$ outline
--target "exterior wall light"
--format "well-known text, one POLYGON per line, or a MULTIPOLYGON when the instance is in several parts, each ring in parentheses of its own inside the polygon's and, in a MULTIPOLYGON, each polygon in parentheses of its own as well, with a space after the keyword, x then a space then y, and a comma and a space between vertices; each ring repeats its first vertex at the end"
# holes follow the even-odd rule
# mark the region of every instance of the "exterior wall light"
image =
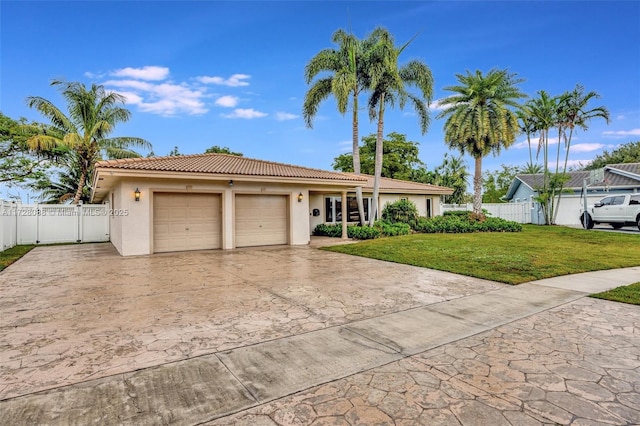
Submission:
POLYGON ((140 191, 137 187, 134 193, 135 197, 135 201, 138 202, 140 201, 141 192, 140 191))
POLYGON ((299 193, 297 198, 298 202, 302 202, 303 199, 303 195, 301 191, 300 193, 299 193))
POLYGON ((234 182, 233 180, 229 180, 228 185, 229 187, 233 187, 234 183, 234 182))

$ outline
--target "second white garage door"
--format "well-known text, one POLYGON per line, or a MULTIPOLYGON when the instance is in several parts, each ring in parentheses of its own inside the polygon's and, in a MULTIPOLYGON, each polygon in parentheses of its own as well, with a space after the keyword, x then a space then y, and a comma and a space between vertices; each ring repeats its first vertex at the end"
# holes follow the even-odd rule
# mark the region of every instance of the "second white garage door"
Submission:
POLYGON ((154 252, 162 252, 191 250, 214 249, 221 248, 221 195, 209 194, 162 193, 155 193, 153 198, 154 208, 154 252))
POLYGON ((277 195, 236 195, 235 200, 235 246, 240 247, 287 244, 288 240, 288 197, 277 195))

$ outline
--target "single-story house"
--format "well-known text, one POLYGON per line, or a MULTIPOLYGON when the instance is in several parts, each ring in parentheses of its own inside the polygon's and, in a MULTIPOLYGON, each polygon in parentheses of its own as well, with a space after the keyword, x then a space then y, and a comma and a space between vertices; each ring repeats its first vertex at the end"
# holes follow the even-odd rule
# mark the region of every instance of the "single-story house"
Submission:
MULTIPOLYGON (((358 218, 355 188, 362 187, 367 216, 371 202, 374 177, 349 173, 334 172, 222 154, 201 154, 196 155, 109 160, 96 163, 93 178, 94 186, 92 197, 93 203, 109 203, 112 214, 110 220, 110 240, 121 255, 142 255, 161 252, 287 244, 294 245, 308 244, 313 231, 318 224, 342 222, 343 213, 352 222, 358 218)), ((440 196, 452 194, 452 189, 439 186, 382 178, 379 198, 380 206, 401 199, 409 199, 415 203, 421 216, 440 215, 440 196)))
MULTIPOLYGON (((591 171, 576 171, 567 173, 570 178, 565 184, 559 207, 556 223, 560 225, 580 225, 580 215, 583 209, 584 200, 583 183, 587 179, 587 204, 593 204, 605 196, 615 194, 640 193, 640 163, 608 164, 602 169, 591 171)), ((519 174, 513 180, 504 199, 509 202, 514 203, 527 202, 532 204, 531 224, 545 224, 544 215, 541 207, 534 199, 538 195, 537 188, 542 187, 543 174, 519 174)))

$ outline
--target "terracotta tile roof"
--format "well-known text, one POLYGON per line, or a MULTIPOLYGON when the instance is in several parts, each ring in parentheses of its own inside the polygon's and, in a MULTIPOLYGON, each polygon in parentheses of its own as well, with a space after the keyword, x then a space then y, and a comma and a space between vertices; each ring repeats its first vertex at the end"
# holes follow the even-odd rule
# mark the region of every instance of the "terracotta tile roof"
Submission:
POLYGON ((359 177, 349 173, 334 172, 291 165, 224 154, 198 154, 194 155, 188 155, 110 160, 96 162, 96 168, 176 172, 199 173, 206 173, 224 175, 264 176, 269 177, 298 178, 337 180, 344 180, 358 182, 365 181, 364 177, 359 177))
MULTIPOLYGON (((414 191, 424 193, 426 192, 436 194, 452 194, 454 189, 436 185, 413 182, 381 177, 380 190, 384 192, 397 191, 414 191)), ((366 190, 373 190, 374 182, 374 176, 362 174, 361 176, 367 178, 367 182, 363 189, 366 190)))

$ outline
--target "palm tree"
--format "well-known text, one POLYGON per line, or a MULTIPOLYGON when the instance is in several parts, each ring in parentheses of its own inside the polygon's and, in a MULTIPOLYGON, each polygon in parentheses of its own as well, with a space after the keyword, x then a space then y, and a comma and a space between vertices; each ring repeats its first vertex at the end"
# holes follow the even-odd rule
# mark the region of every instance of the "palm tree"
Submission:
POLYGON ((525 81, 504 70, 491 70, 485 76, 478 70, 474 73, 467 71, 465 75, 455 75, 461 85, 447 87, 444 89, 455 93, 439 102, 446 108, 438 115, 438 118, 446 118, 445 127, 445 143, 451 148, 457 149, 462 153, 467 153, 475 159, 473 208, 476 216, 482 216, 482 158, 490 153, 498 154, 502 148, 508 147, 514 142, 519 130, 516 111, 520 106, 517 100, 526 97, 515 85, 525 81))
POLYGON ((372 93, 368 102, 370 119, 377 119, 376 150, 374 174, 374 184, 372 206, 370 214, 370 225, 374 222, 379 208, 378 199, 383 159, 383 147, 384 115, 386 106, 395 106, 396 102, 403 110, 408 100, 413 106, 418 116, 422 135, 426 132, 430 123, 428 107, 433 95, 433 78, 430 68, 420 60, 412 60, 402 66, 398 66, 398 59, 400 55, 413 39, 400 47, 396 47, 392 36, 385 28, 376 28, 365 42, 366 61, 368 68, 368 79, 372 93), (407 91, 407 87, 416 87, 419 92, 419 96, 407 91))
MULTIPOLYGON (((588 130, 588 122, 594 118, 604 118, 608 125, 610 118, 608 108, 601 106, 590 109, 587 109, 587 104, 593 99, 599 98, 598 92, 592 91, 584 94, 584 87, 576 84, 576 88, 563 96, 563 100, 560 104, 558 121, 559 133, 561 133, 565 142, 565 155, 562 176, 566 175, 568 159, 573 134, 576 127, 584 130, 588 130), (568 128, 569 134, 565 134, 568 128)), ((553 214, 553 223, 555 223, 561 198, 565 180, 561 178, 558 194, 558 199, 555 210, 553 214)), ((560 140, 557 144, 560 145, 560 140)))
POLYGON ((520 133, 526 133, 530 159, 529 164, 533 166, 533 158, 531 146, 531 136, 536 133, 536 125, 531 115, 530 106, 529 101, 516 111, 519 122, 520 133))
MULTIPOLYGON (((305 81, 309 85, 319 73, 326 72, 330 75, 316 80, 306 94, 303 106, 303 116, 307 127, 312 128, 320 103, 332 95, 336 99, 338 110, 342 115, 346 114, 350 98, 352 103, 352 153, 354 174, 361 175, 361 168, 359 142, 358 98, 361 92, 367 88, 363 58, 363 44, 355 36, 340 29, 333 34, 332 41, 337 45, 337 49, 324 49, 311 59, 305 68, 305 81)), ((356 194, 360 220, 361 225, 365 222, 362 192, 362 188, 356 187, 356 194)))
POLYGON ((445 154, 442 164, 435 169, 437 177, 435 183, 438 185, 453 188, 454 190, 453 194, 444 196, 445 202, 453 204, 463 204, 465 199, 469 174, 467 170, 467 166, 462 155, 456 157, 445 154))
MULTIPOLYGON (((58 172, 58 182, 48 182, 47 185, 41 187, 42 189, 41 196, 44 203, 53 204, 58 204, 67 203, 74 199, 77 193, 81 170, 78 166, 78 161, 77 157, 74 153, 70 153, 63 161, 65 170, 58 172)), ((91 179, 93 174, 88 174, 86 182, 80 197, 81 201, 86 203, 90 201, 91 193, 90 188, 92 184, 91 179)))
POLYGON ((93 84, 89 90, 81 83, 55 80, 50 84, 57 87, 68 104, 68 115, 66 115, 50 101, 40 97, 27 97, 27 105, 38 110, 41 114, 50 120, 56 133, 45 132, 33 136, 27 140, 28 147, 37 152, 45 151, 58 147, 67 149, 75 155, 79 171, 77 189, 73 199, 74 205, 80 202, 85 186, 94 164, 105 156, 109 158, 123 158, 140 157, 138 153, 130 149, 131 146, 146 149, 151 149, 150 143, 143 139, 132 137, 108 137, 113 131, 116 124, 128 121, 130 117, 130 111, 118 105, 125 102, 125 97, 114 92, 107 92, 103 86, 93 84))

